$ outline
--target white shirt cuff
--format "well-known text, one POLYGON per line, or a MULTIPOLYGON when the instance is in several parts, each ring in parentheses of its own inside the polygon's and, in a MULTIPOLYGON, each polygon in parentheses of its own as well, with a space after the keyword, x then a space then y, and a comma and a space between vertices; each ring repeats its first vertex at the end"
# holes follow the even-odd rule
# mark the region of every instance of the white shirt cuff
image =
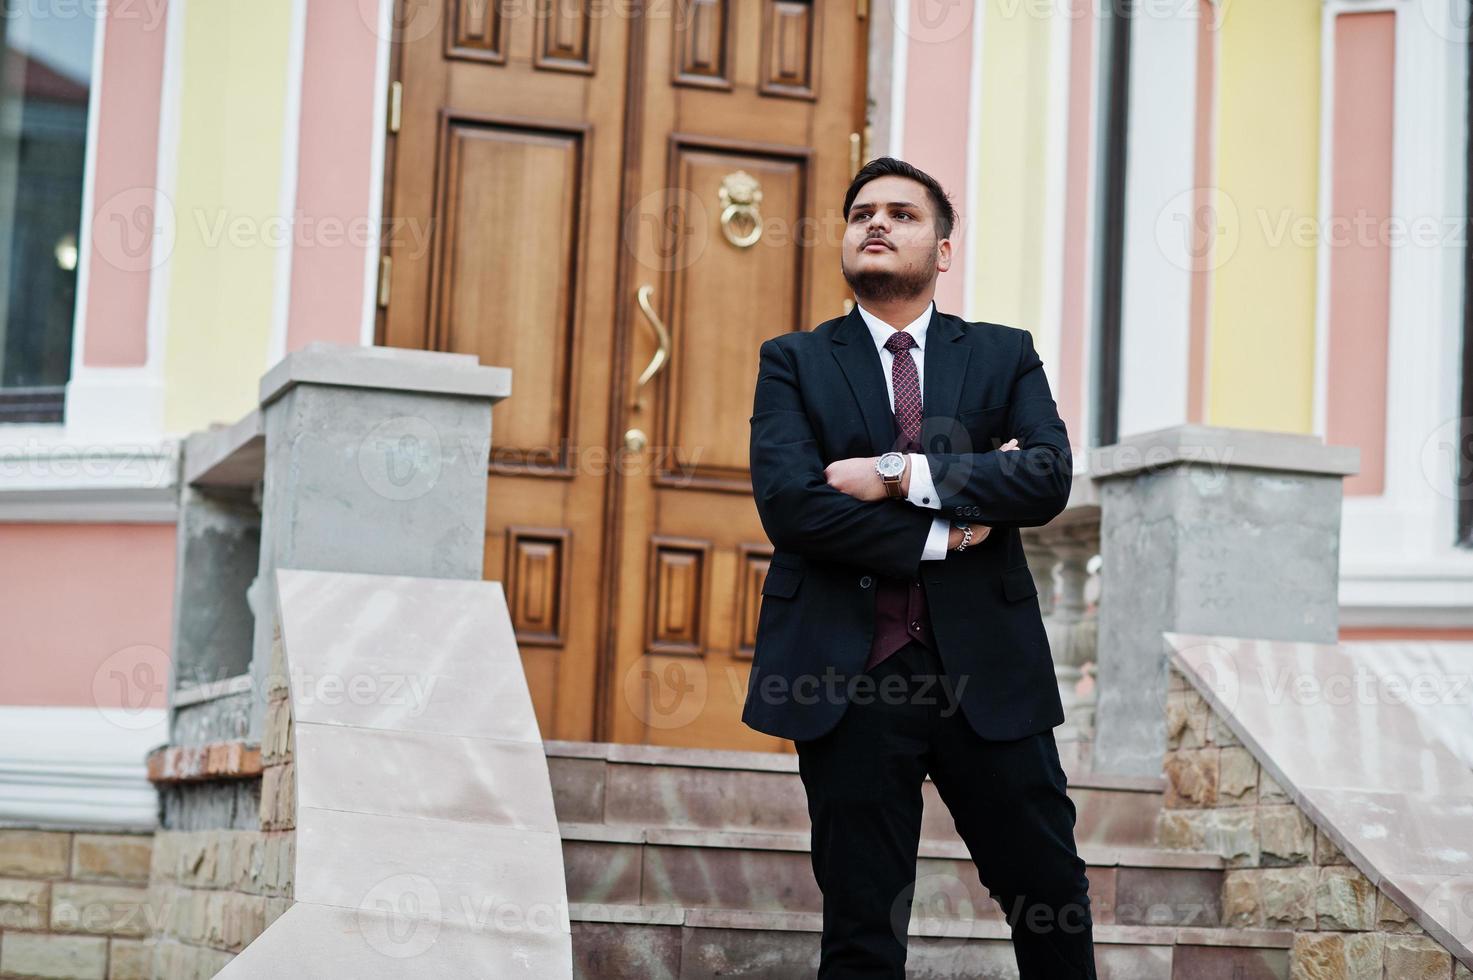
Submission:
POLYGON ((925 455, 918 453, 908 453, 910 464, 910 476, 907 500, 913 505, 925 508, 939 510, 941 505, 925 455))
POLYGON ((949 540, 951 523, 948 519, 939 517, 934 519, 921 557, 921 561, 945 559, 948 553, 947 547, 949 540))

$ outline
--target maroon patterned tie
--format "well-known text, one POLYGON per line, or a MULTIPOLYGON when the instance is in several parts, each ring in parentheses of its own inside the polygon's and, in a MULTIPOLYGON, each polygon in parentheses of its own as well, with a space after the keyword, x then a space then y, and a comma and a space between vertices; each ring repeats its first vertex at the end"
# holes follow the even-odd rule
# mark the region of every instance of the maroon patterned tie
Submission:
POLYGON ((918 451, 920 447, 920 436, 922 413, 921 393, 914 359, 907 351, 916 344, 912 334, 896 330, 886 340, 884 346, 894 355, 892 359, 893 409, 899 432, 905 443, 905 451, 918 451))

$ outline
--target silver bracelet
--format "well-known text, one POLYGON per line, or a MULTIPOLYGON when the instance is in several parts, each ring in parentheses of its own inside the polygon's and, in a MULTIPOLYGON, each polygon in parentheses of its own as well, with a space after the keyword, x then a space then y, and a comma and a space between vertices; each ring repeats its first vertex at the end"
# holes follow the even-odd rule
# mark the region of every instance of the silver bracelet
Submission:
POLYGON ((970 545, 973 535, 973 531, 970 524, 956 524, 955 526, 962 530, 963 534, 962 540, 954 551, 959 553, 963 551, 970 545))

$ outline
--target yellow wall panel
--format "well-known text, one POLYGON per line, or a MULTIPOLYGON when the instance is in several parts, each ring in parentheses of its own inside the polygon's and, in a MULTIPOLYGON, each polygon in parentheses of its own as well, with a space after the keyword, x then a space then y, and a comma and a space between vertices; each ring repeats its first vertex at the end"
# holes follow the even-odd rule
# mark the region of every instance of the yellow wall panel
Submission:
MULTIPOLYGON (((1051 17, 1032 14, 1033 8, 1004 0, 986 0, 983 29, 982 72, 980 99, 980 147, 967 227, 968 273, 976 283, 967 317, 1040 331, 1046 270, 1061 260, 1057 255, 1045 255, 1045 155, 1048 126, 1051 17)), ((1050 361, 1054 352, 1040 350, 1041 356, 1050 361)))
POLYGON ((280 214, 288 55, 292 17, 292 0, 255 0, 249 4, 195 0, 184 4, 180 90, 177 177, 173 198, 177 227, 167 294, 166 390, 165 425, 170 432, 181 433, 218 421, 232 421, 255 406, 258 381, 267 365, 276 281, 277 252, 289 232, 280 214))
POLYGON ((1312 429, 1315 343, 1316 245, 1320 103, 1320 0, 1233 0, 1223 5, 1219 54, 1217 161, 1219 212, 1231 230, 1218 244, 1225 251, 1214 273, 1211 308, 1207 421, 1214 425, 1306 433, 1312 429))

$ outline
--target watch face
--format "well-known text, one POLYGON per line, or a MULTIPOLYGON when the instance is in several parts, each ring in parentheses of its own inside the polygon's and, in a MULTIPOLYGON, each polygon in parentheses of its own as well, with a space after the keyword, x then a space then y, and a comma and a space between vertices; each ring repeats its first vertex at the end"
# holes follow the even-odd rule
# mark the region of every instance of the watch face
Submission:
POLYGON ((877 463, 877 469, 882 477, 893 477, 898 476, 904 471, 904 460, 902 455, 898 453, 888 453, 881 456, 877 463))

